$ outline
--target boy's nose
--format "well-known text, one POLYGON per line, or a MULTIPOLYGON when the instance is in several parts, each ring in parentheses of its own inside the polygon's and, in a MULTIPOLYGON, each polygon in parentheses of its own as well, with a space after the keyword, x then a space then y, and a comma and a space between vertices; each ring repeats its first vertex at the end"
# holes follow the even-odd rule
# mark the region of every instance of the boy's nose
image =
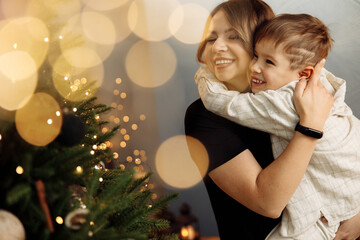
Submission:
POLYGON ((260 70, 257 59, 255 58, 253 58, 250 64, 250 70, 251 72, 260 73, 260 70))

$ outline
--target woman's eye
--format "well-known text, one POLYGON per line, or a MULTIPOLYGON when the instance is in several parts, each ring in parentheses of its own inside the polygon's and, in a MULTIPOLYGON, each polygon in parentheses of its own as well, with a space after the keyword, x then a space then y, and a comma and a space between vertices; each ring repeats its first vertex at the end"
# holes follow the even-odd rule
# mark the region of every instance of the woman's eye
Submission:
POLYGON ((209 38, 205 41, 208 42, 215 42, 217 38, 209 38))
POLYGON ((273 65, 275 65, 272 61, 267 59, 266 62, 267 63, 273 65))

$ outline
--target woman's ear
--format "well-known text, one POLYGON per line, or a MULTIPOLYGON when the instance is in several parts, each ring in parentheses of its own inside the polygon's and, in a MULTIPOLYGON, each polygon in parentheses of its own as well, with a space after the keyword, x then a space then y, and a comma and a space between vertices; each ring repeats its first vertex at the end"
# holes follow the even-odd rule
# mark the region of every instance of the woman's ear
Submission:
POLYGON ((310 66, 308 66, 302 69, 298 72, 298 78, 299 80, 304 79, 306 79, 310 78, 310 77, 312 74, 314 70, 314 68, 310 66))

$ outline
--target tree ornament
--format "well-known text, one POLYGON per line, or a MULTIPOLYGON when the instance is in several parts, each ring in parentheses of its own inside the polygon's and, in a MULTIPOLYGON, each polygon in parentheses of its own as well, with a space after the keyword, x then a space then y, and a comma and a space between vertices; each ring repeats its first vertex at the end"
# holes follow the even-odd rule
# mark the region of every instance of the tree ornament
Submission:
POLYGON ((82 208, 74 210, 67 215, 65 219, 65 225, 69 228, 75 230, 79 230, 81 227, 86 221, 87 216, 89 212, 89 210, 87 209, 80 209, 82 208))
POLYGON ((103 161, 98 161, 100 162, 93 167, 97 170, 105 171, 106 169, 106 167, 103 161))
POLYGON ((77 116, 71 113, 64 113, 63 116, 63 123, 60 134, 56 140, 62 145, 65 146, 73 146, 79 144, 84 137, 85 135, 85 126, 82 120, 77 116))
POLYGON ((0 240, 5 240, 9 239, 14 240, 25 240, 25 230, 22 223, 21 222, 15 215, 8 211, 0 209, 0 240))

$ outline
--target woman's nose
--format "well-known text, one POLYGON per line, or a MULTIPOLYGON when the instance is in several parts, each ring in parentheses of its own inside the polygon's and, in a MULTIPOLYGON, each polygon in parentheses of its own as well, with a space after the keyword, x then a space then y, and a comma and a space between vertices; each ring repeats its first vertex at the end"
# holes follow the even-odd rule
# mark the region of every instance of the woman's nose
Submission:
POLYGON ((227 46, 225 41, 223 39, 219 38, 214 42, 213 49, 213 51, 217 52, 220 51, 225 51, 227 50, 227 46))

